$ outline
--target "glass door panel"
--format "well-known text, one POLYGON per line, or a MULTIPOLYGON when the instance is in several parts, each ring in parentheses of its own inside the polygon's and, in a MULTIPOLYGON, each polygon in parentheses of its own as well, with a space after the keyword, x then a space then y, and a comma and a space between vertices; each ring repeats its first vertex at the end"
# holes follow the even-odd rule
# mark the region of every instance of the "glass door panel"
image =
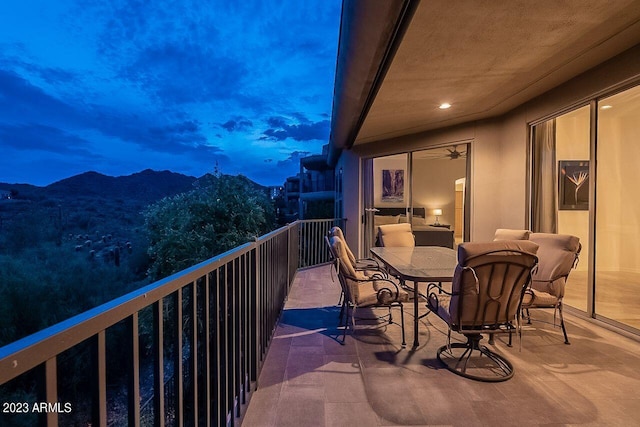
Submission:
POLYGON ((467 171, 469 143, 460 144, 417 151, 412 153, 412 208, 413 216, 412 223, 417 245, 432 245, 454 247, 464 240, 467 191, 467 171))
POLYGON ((640 182, 640 168, 638 164, 640 157, 640 120, 640 86, 599 101, 598 106, 597 148, 596 219, 595 275, 595 314, 617 321, 640 330, 640 238, 640 200, 638 186, 640 182))
POLYGON ((565 304, 588 312, 588 299, 589 205, 588 195, 589 191, 588 174, 580 176, 580 172, 588 171, 590 152, 590 106, 586 106, 533 127, 532 156, 532 219, 531 229, 535 232, 541 232, 576 235, 582 243, 581 260, 576 269, 571 272, 566 287, 564 300, 565 304))
POLYGON ((578 237, 582 246, 580 261, 575 269, 569 275, 565 290, 564 304, 588 312, 588 288, 589 218, 589 178, 588 173, 590 154, 590 106, 586 106, 555 118, 556 138, 556 185, 558 189, 557 233, 573 235, 578 237), (584 179, 580 180, 581 175, 584 179))
POLYGON ((364 245, 365 253, 369 254, 369 248, 376 244, 377 226, 385 224, 407 222, 407 209, 409 205, 410 190, 409 154, 398 154, 389 156, 373 158, 370 174, 372 182, 373 193, 369 197, 373 204, 369 205, 365 204, 365 223, 369 225, 365 228, 364 245))

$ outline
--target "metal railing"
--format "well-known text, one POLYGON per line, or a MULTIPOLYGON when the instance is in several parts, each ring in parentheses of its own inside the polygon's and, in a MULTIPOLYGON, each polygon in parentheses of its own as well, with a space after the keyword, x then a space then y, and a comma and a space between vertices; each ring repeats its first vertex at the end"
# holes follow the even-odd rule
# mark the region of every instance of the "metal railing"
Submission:
POLYGON ((119 425, 177 425, 231 426, 237 424, 251 391, 255 389, 262 364, 297 269, 329 261, 323 237, 332 225, 344 225, 343 219, 297 221, 251 242, 10 344, 0 349, 0 402, 7 407, 0 408, 0 425, 18 424, 55 426, 59 424, 104 426, 119 425))

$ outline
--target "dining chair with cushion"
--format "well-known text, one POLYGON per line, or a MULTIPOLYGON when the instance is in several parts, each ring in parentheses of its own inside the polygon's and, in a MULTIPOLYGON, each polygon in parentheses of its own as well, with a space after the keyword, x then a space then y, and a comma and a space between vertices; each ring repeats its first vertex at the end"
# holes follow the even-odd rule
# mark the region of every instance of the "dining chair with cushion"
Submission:
POLYGON ((342 343, 345 343, 346 332, 350 325, 355 330, 356 311, 360 308, 384 308, 388 310, 388 314, 375 319, 388 318, 388 324, 394 323, 391 309, 397 306, 400 310, 400 324, 402 335, 402 347, 406 346, 405 337, 403 303, 408 301, 408 293, 396 283, 380 274, 370 277, 365 275, 362 271, 355 270, 348 256, 344 242, 338 236, 330 236, 329 243, 335 256, 334 266, 344 294, 339 327, 344 325, 342 343))
POLYGON ((378 262, 372 258, 365 258, 357 259, 352 251, 349 247, 347 243, 343 232, 341 228, 337 226, 333 226, 329 231, 329 236, 335 236, 339 237, 342 241, 345 247, 348 258, 355 269, 364 271, 366 275, 371 275, 377 272, 382 271, 382 268, 378 262))
POLYGON ((564 335, 565 343, 570 345, 563 316, 563 300, 566 282, 570 272, 577 264, 581 249, 581 245, 578 236, 548 233, 531 233, 529 240, 539 245, 538 256, 539 260, 538 267, 533 273, 530 287, 525 292, 522 307, 530 324, 531 322, 530 310, 540 308, 554 308, 554 326, 557 312, 559 316, 560 324, 564 335))
POLYGON ((520 308, 523 294, 531 279, 531 273, 537 262, 536 253, 539 247, 536 243, 525 240, 509 240, 483 243, 463 243, 458 246, 458 262, 454 274, 451 292, 444 290, 438 284, 430 284, 427 289, 427 307, 448 325, 448 343, 437 350, 437 358, 451 371, 464 377, 476 380, 494 382, 507 380, 513 376, 514 368, 507 359, 480 343, 483 334, 510 333, 515 332, 520 335, 520 308), (465 336, 466 342, 451 342, 451 332, 456 332, 465 336))
POLYGON ((380 225, 378 228, 378 243, 380 246, 391 247, 415 247, 415 237, 412 231, 411 223, 400 223, 398 224, 394 224, 380 225))

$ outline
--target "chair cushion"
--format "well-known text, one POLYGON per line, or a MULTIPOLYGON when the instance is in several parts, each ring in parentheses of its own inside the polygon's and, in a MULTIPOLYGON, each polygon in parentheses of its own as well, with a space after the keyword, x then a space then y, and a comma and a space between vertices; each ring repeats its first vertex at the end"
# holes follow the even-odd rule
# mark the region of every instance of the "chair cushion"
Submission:
POLYGON ((539 261, 538 266, 532 276, 532 288, 554 295, 557 298, 563 298, 566 279, 574 265, 576 258, 581 248, 578 237, 569 235, 556 234, 550 233, 532 233, 529 240, 539 245, 538 255, 539 261))
POLYGON ((522 303, 523 308, 528 308, 532 306, 537 306, 554 307, 558 303, 559 299, 554 295, 544 292, 533 289, 530 289, 525 292, 522 303))
POLYGON ((408 301, 408 293, 399 287, 397 288, 388 282, 379 280, 372 280, 362 281, 348 280, 353 300, 352 303, 358 307, 363 307, 380 304, 387 305, 397 301, 404 302, 408 301), (398 292, 396 299, 396 288, 398 292))
POLYGON ((531 233, 532 232, 528 230, 510 229, 497 229, 494 236, 494 241, 507 240, 528 240, 531 233))
POLYGON ((411 225, 407 223, 402 223, 400 224, 396 224, 382 225, 378 227, 378 235, 379 241, 382 246, 393 247, 415 247, 415 239, 412 230, 411 225))
POLYGON ((330 233, 329 231, 330 236, 335 236, 339 237, 342 241, 346 250, 346 253, 348 258, 354 267, 355 269, 356 263, 356 258, 352 251, 350 249, 347 243, 342 230, 339 226, 335 226, 331 228, 330 233))

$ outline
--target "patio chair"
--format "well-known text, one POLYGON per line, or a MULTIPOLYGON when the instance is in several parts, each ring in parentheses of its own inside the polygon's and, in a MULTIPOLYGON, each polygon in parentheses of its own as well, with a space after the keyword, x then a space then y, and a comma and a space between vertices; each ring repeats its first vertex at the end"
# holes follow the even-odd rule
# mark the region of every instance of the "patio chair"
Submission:
POLYGON ((402 347, 406 346, 405 337, 403 303, 408 300, 408 293, 391 280, 386 278, 381 274, 368 277, 361 272, 354 269, 348 256, 344 242, 338 236, 330 236, 329 243, 336 258, 334 264, 344 295, 339 327, 344 325, 342 343, 344 344, 349 323, 354 331, 355 329, 356 310, 360 308, 384 308, 388 309, 388 314, 375 319, 388 318, 388 324, 394 324, 391 307, 398 307, 400 311, 400 324, 402 335, 402 347))
POLYGON ((382 267, 380 265, 375 259, 371 258, 365 258, 357 259, 354 254, 349 247, 344 236, 342 229, 337 226, 333 226, 329 231, 329 236, 335 236, 339 237, 342 241, 345 247, 348 258, 355 269, 363 271, 369 276, 378 272, 382 271, 382 267))
POLYGON ((380 225, 378 228, 378 243, 380 246, 397 247, 415 247, 415 237, 412 231, 411 224, 407 223, 400 223, 398 224, 392 224, 380 225))
POLYGON ((539 263, 533 274, 530 288, 526 290, 523 300, 522 308, 525 313, 529 324, 531 323, 530 310, 540 308, 554 308, 554 327, 556 324, 556 312, 560 317, 560 325, 564 334, 565 344, 570 344, 563 316, 563 300, 566 282, 570 272, 577 265, 582 247, 577 236, 548 233, 531 233, 529 240, 539 245, 538 255, 539 263))
POLYGON ((437 350, 437 358, 451 371, 464 377, 476 380, 494 382, 507 380, 513 376, 514 368, 508 360, 480 343, 483 333, 509 333, 516 332, 520 335, 520 306, 523 294, 531 279, 531 272, 537 262, 537 243, 523 240, 511 240, 483 243, 464 243, 458 246, 458 264, 454 273, 451 292, 444 291, 438 284, 429 284, 427 290, 427 307, 448 324, 448 343, 437 350), (466 338, 466 343, 451 342, 451 331, 463 334, 466 338))
MULTIPOLYGON (((371 277, 376 274, 382 275, 385 279, 389 279, 388 274, 380 265, 377 261, 371 258, 363 259, 356 259, 345 240, 344 235, 340 227, 334 226, 329 230, 328 235, 324 237, 326 243, 328 247, 331 263, 338 259, 338 257, 328 239, 332 236, 336 236, 340 238, 344 245, 347 255, 347 257, 355 270, 361 272, 367 277, 371 277)), ((338 304, 342 307, 339 315, 342 319, 344 308, 343 301, 344 295, 344 291, 341 292, 338 304)))

